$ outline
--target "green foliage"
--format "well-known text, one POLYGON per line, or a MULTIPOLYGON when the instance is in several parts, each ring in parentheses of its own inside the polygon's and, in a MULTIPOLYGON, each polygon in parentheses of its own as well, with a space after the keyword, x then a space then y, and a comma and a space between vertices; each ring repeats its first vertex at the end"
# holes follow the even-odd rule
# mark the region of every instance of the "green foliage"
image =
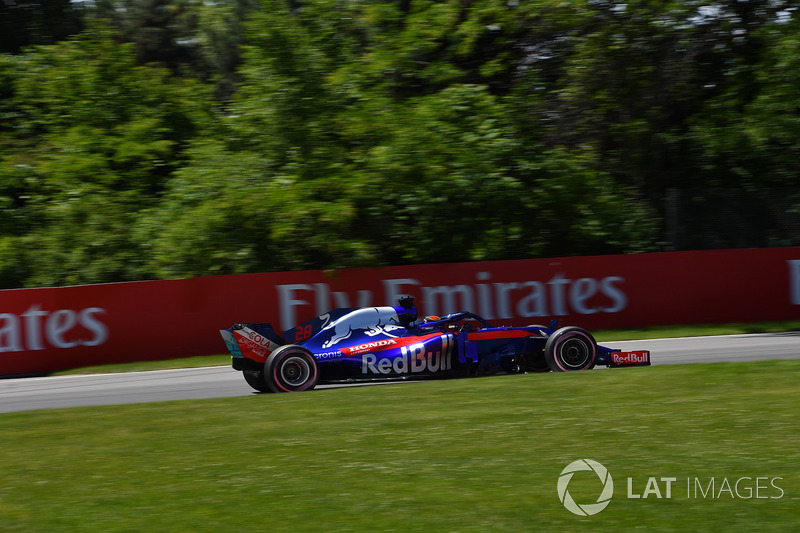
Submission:
POLYGON ((196 31, 199 14, 198 2, 191 0, 97 0, 94 7, 93 15, 109 22, 117 31, 121 39, 132 44, 139 63, 147 64, 152 63, 177 71, 184 65, 200 66, 197 56, 197 43, 193 38, 196 31))
POLYGON ((651 251, 663 247, 665 191, 669 188, 793 186, 798 174, 797 14, 788 1, 657 2, 459 1, 234 0, 225 3, 194 0, 104 0, 86 7, 86 31, 68 40, 59 32, 37 42, 52 42, 0 60, 0 286, 48 285, 279 270, 651 251))
POLYGON ((84 10, 84 3, 67 0, 7 0, 0 3, 0 53, 17 54, 26 47, 32 45, 51 44, 83 30, 82 14, 84 10))
POLYGON ((517 142, 505 116, 503 106, 482 86, 454 85, 440 92, 408 100, 387 113, 387 122, 393 126, 365 150, 354 178, 364 184, 356 193, 361 216, 369 240, 383 243, 381 253, 387 262, 428 262, 482 259, 507 249, 519 238, 527 210, 524 187, 512 171, 513 157, 517 142))
POLYGON ((30 51, 23 61, 14 62, 13 97, 9 99, 14 133, 0 159, 0 182, 4 184, 3 206, 13 223, 9 232, 18 236, 6 245, 26 260, 8 263, 22 269, 22 273, 6 266, 8 279, 1 282, 5 287, 22 278, 30 285, 70 284, 135 279, 148 273, 144 260, 130 232, 139 211, 154 201, 181 160, 182 145, 195 135, 205 113, 194 97, 203 92, 199 86, 171 77, 166 71, 136 65, 130 47, 117 45, 103 29, 95 29, 76 39, 30 51))
POLYGON ((727 76, 737 79, 716 97, 710 100, 691 130, 692 139, 696 146, 697 156, 702 165, 699 169, 706 180, 717 185, 727 186, 731 184, 753 189, 767 185, 775 187, 796 187, 800 170, 800 101, 797 89, 800 83, 798 56, 800 49, 797 19, 762 26, 751 38, 762 51, 759 63, 745 62, 744 58, 730 66, 727 76))

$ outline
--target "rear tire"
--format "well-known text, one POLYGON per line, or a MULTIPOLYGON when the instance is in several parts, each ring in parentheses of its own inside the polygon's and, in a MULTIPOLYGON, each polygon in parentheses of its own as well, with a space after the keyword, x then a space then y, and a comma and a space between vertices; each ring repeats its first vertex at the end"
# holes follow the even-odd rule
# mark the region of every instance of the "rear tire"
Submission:
POLYGON ((591 369, 595 366, 598 352, 595 339, 587 331, 577 327, 565 327, 558 330, 549 337, 545 346, 545 356, 548 366, 555 372, 565 372, 591 369))
POLYGON ((264 375, 267 386, 274 392, 297 392, 314 389, 319 380, 319 371, 316 359, 311 352, 302 346, 294 345, 286 345, 280 347, 271 353, 266 361, 264 375))

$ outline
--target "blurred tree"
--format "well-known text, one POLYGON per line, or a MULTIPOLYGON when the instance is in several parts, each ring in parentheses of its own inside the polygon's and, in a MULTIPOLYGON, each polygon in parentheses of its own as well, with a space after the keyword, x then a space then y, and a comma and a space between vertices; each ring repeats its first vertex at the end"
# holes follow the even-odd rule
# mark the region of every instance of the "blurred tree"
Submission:
POLYGON ((94 15, 109 21, 116 30, 118 38, 124 42, 132 43, 138 61, 143 64, 153 63, 177 72, 184 66, 198 64, 198 45, 195 35, 197 29, 198 9, 193 0, 95 0, 94 15))
POLYGON ((528 247, 521 239, 526 213, 525 191, 512 169, 517 142, 503 107, 484 85, 453 85, 439 92, 409 99, 384 111, 380 130, 371 124, 367 112, 357 117, 350 113, 346 137, 357 139, 361 145, 352 167, 352 178, 359 186, 353 190, 359 221, 358 234, 373 245, 382 263, 434 262, 484 259, 508 252, 516 246, 528 247), (369 144, 365 140, 371 131, 374 138, 369 144))
POLYGON ((797 187, 800 174, 800 19, 792 19, 788 17, 782 17, 760 29, 759 37, 764 43, 761 59, 757 64, 753 80, 757 86, 757 92, 747 106, 748 127, 739 130, 749 137, 749 145, 758 155, 758 164, 753 170, 754 180, 762 186, 767 185, 777 187, 797 187))
MULTIPOLYGON (((636 205, 628 191, 615 185, 611 176, 594 168, 586 155, 529 142, 513 115, 519 100, 508 85, 514 69, 477 44, 499 31, 492 27, 481 29, 489 19, 501 25, 514 19, 515 9, 492 1, 475 3, 472 10, 457 2, 355 4, 333 0, 298 3, 268 2, 249 22, 242 83, 225 118, 221 142, 197 144, 191 162, 171 185, 166 202, 151 215, 164 222, 158 235, 150 235, 161 275, 194 275, 218 272, 348 267, 400 263, 516 258, 554 252, 566 254, 652 249, 654 225, 642 222, 652 213, 636 205)), ((500 39, 492 43, 508 52, 511 45, 500 39)))
POLYGON ((260 6, 259 0, 232 0, 225 2, 202 2, 198 7, 198 29, 196 36, 199 53, 202 59, 202 64, 196 67, 201 79, 214 84, 217 100, 226 101, 232 96, 241 79, 237 72, 242 62, 241 48, 246 44, 244 27, 247 17, 260 6))
POLYGON ((0 59, 0 284, 51 284, 276 270, 648 251, 662 247, 665 191, 672 187, 741 187, 784 186, 796 183, 798 169, 797 14, 790 0, 671 0, 667 2, 455 0, 229 0, 98 0, 91 28, 77 38, 0 59), (113 30, 93 25, 104 19, 113 30))
MULTIPOLYGON (((178 275, 343 266, 366 262, 362 244, 346 232, 353 217, 349 190, 355 185, 346 176, 347 153, 334 124, 337 111, 345 105, 332 97, 325 78, 338 59, 324 54, 319 45, 331 36, 291 15, 290 5, 270 2, 252 18, 254 30, 249 33, 242 75, 244 80, 225 116, 220 119, 219 142, 196 142, 191 163, 179 173, 161 207, 150 215, 165 222, 158 236, 142 231, 143 239, 151 239, 159 272, 171 272, 178 275), (203 229, 195 227, 199 213, 213 213, 225 205, 228 212, 207 217, 203 229), (186 191, 198 191, 187 197, 186 191)), ((342 59, 345 51, 328 44, 327 50, 342 59)))
POLYGON ((693 173, 698 185, 709 187, 743 187, 751 190, 764 187, 796 187, 800 176, 800 96, 797 90, 800 85, 798 54, 800 47, 798 19, 790 17, 791 12, 779 12, 753 26, 747 34, 749 46, 746 53, 734 58, 726 64, 723 81, 717 93, 706 101, 694 118, 690 132, 693 173))
MULTIPOLYGON (((590 146, 597 155, 596 167, 612 174, 614 178, 641 191, 653 206, 662 207, 666 188, 692 186, 699 182, 736 185, 741 182, 731 176, 739 171, 719 165, 713 175, 697 173, 708 163, 691 157, 705 141, 700 139, 711 132, 706 125, 697 130, 698 118, 710 111, 707 120, 743 124, 746 104, 754 97, 760 83, 754 72, 766 47, 761 29, 775 24, 791 2, 766 0, 743 2, 734 0, 699 2, 618 2, 601 0, 578 7, 568 30, 554 35, 562 50, 551 54, 555 46, 528 47, 544 59, 530 58, 525 62, 533 69, 542 62, 542 75, 528 82, 527 94, 541 95, 529 111, 531 120, 548 125, 544 138, 548 145, 576 147, 590 146), (712 111, 714 106, 724 114, 712 111)), ((741 146, 714 147, 715 154, 738 152, 741 146)))
MULTIPOLYGON (((13 139, 7 140, 0 156, 0 180, 4 212, 15 222, 4 248, 13 258, 22 253, 26 261, 13 263, 24 270, 21 274, 6 266, 6 279, 0 279, 2 286, 14 285, 21 276, 32 285, 68 284, 136 279, 148 275, 145 257, 132 240, 130 230, 138 212, 159 197, 171 173, 181 162, 184 143, 197 134, 197 126, 206 119, 202 89, 197 85, 170 77, 166 70, 137 66, 130 46, 118 46, 107 31, 97 28, 75 39, 30 51, 23 60, 5 64, 7 74, 13 77, 13 96, 5 101, 7 111, 12 111, 13 139)), ((12 259, 1 260, 10 266, 12 259)))
POLYGON ((201 0, 96 0, 89 11, 93 17, 108 21, 117 32, 119 41, 133 44, 138 62, 142 64, 152 63, 168 68, 175 74, 197 78, 214 85, 219 100, 225 100, 233 94, 238 78, 236 70, 241 63, 241 47, 244 43, 244 25, 246 17, 260 6, 259 0, 235 0, 216 2, 208 2, 201 0))
POLYGON ((0 53, 18 54, 25 46, 39 44, 51 44, 78 33, 83 29, 83 3, 69 0, 1 0, 0 5, 0 53))

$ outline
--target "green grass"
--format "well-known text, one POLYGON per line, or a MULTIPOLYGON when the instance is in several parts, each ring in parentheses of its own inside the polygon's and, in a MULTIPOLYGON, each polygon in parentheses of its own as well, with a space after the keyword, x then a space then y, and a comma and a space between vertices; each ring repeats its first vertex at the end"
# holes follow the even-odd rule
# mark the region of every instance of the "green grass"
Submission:
POLYGON ((147 361, 93 366, 55 372, 54 375, 67 375, 145 371, 187 368, 196 368, 214 366, 228 366, 232 363, 230 354, 218 354, 219 355, 189 357, 165 360, 147 361))
MULTIPOLYGON (((800 500, 799 395, 800 361, 679 365, 563 374, 538 374, 321 390, 304 393, 0 414, 0 530, 5 532, 220 531, 579 531, 655 530, 666 531, 795 531, 800 500), (592 458, 606 466, 616 482, 613 500, 602 513, 589 518, 571 515, 557 499, 556 484, 562 468, 580 458, 592 458), (686 479, 733 481, 745 477, 781 477, 781 499, 686 497, 686 479), (672 499, 627 499, 626 479, 632 477, 635 491, 641 494, 649 477, 676 477, 672 499)), ((599 495, 599 480, 578 472, 569 487, 578 502, 588 503, 599 495)), ((762 496, 780 496, 780 492, 762 489, 762 496)))
MULTIPOLYGON (((755 333, 767 333, 793 331, 800 331, 800 322, 770 322, 766 323, 740 323, 719 325, 663 326, 647 328, 608 330, 592 332, 598 342, 660 338, 755 333)), ((65 375, 156 370, 230 365, 230 354, 184 358, 156 361, 147 361, 119 364, 93 366, 57 372, 56 375, 65 375)))
POLYGON ((636 340, 658 338, 670 338, 721 335, 750 334, 759 333, 775 333, 793 331, 800 331, 800 321, 784 321, 782 322, 747 323, 737 323, 713 325, 680 325, 630 329, 606 330, 593 333, 597 340, 601 342, 615 340, 636 340))

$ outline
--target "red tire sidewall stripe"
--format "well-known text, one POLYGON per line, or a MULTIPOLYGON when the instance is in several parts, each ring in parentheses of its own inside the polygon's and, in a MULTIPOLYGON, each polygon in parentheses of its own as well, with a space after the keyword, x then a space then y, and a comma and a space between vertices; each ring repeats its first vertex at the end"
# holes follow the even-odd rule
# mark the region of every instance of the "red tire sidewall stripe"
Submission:
POLYGON ((560 369, 565 372, 574 371, 574 368, 568 369, 562 365, 558 350, 563 341, 565 336, 567 337, 567 341, 570 337, 581 336, 590 348, 592 352, 592 357, 591 362, 593 363, 596 361, 597 353, 596 345, 595 344, 588 335, 580 331, 573 331, 566 334, 567 335, 562 334, 555 342, 553 349, 554 360, 560 369))
POLYGON ((294 355, 299 353, 307 357, 307 353, 297 350, 292 350, 278 355, 273 363, 272 367, 273 381, 279 388, 285 392, 300 392, 306 390, 310 384, 315 382, 318 370, 315 362, 309 365, 311 369, 312 373, 307 381, 300 388, 290 389, 284 387, 281 381, 278 377, 278 370, 281 361, 287 357, 294 355))

